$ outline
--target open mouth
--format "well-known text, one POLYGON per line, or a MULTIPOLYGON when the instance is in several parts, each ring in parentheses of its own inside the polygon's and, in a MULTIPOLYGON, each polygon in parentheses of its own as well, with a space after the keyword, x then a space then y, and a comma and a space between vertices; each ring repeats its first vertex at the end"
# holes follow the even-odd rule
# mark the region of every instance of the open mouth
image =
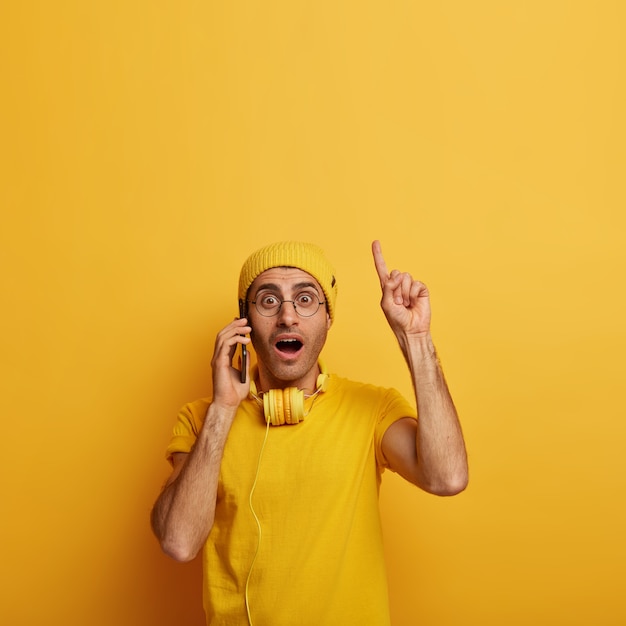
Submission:
POLYGON ((302 342, 295 338, 293 339, 285 339, 281 340, 276 343, 276 349, 281 353, 287 355, 292 355, 297 353, 303 346, 302 342))

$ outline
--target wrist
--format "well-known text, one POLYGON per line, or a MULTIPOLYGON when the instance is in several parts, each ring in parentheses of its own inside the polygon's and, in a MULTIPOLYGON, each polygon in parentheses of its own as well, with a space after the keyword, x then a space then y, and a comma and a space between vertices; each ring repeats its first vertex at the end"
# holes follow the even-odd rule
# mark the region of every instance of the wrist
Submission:
POLYGON ((399 339, 400 345, 407 356, 412 355, 421 359, 437 359, 436 351, 431 334, 428 331, 423 333, 403 334, 399 339))
POLYGON ((418 379, 424 382, 431 379, 437 379, 441 374, 441 369, 438 356, 432 338, 430 334, 417 336, 413 335, 404 338, 404 343, 401 342, 403 352, 407 363, 414 379, 418 379))
POLYGON ((208 432, 212 438, 220 434, 227 435, 229 431, 238 409, 238 405, 226 405, 214 400, 208 407, 203 426, 202 431, 208 432))

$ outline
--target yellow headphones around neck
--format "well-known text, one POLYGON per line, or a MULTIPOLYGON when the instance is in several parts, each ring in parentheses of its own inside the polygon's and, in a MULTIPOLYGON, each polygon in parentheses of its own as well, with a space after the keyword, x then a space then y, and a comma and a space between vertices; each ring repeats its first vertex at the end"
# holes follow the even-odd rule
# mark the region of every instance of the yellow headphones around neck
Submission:
POLYGON ((312 394, 305 396, 304 391, 295 387, 290 387, 283 389, 271 389, 266 392, 258 393, 254 380, 256 372, 254 372, 250 383, 250 395, 261 404, 262 403, 266 422, 274 426, 278 426, 286 424, 293 425, 300 423, 308 414, 305 410, 305 400, 315 396, 326 391, 329 376, 323 363, 319 361, 320 373, 316 381, 316 389, 312 394))

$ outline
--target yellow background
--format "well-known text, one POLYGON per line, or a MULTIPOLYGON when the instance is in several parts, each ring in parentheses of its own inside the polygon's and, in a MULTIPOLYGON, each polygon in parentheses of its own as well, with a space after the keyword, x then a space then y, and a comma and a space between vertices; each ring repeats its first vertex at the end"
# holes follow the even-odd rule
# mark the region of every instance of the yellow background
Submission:
POLYGON ((324 354, 333 372, 412 391, 401 357, 378 306, 379 292, 368 246, 379 237, 390 266, 411 271, 431 287, 436 341, 463 423, 471 460, 471 487, 455 499, 440 499, 415 491, 390 474, 384 479, 382 498, 394 626, 624 625, 626 484, 624 392, 626 99, 626 5, 616 1, 299 2, 117 1, 4 2, 0 8, 1 150, 2 480, 0 622, 13 626, 52 623, 97 626, 202 624, 199 564, 178 565, 162 556, 149 530, 148 512, 169 469, 162 456, 179 405, 210 392, 210 361, 215 333, 236 314, 236 281, 240 264, 252 249, 279 238, 312 240, 327 249, 339 276, 338 316, 324 354))

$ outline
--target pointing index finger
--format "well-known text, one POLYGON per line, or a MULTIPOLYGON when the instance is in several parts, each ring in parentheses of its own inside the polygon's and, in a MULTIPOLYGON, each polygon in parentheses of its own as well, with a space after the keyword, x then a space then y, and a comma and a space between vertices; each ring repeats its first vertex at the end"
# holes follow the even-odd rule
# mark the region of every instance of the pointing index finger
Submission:
POLYGON ((376 239, 372 244, 372 251, 374 259, 375 266, 381 283, 381 287, 384 287, 384 283, 389 277, 388 270, 382 252, 381 243, 376 239))

